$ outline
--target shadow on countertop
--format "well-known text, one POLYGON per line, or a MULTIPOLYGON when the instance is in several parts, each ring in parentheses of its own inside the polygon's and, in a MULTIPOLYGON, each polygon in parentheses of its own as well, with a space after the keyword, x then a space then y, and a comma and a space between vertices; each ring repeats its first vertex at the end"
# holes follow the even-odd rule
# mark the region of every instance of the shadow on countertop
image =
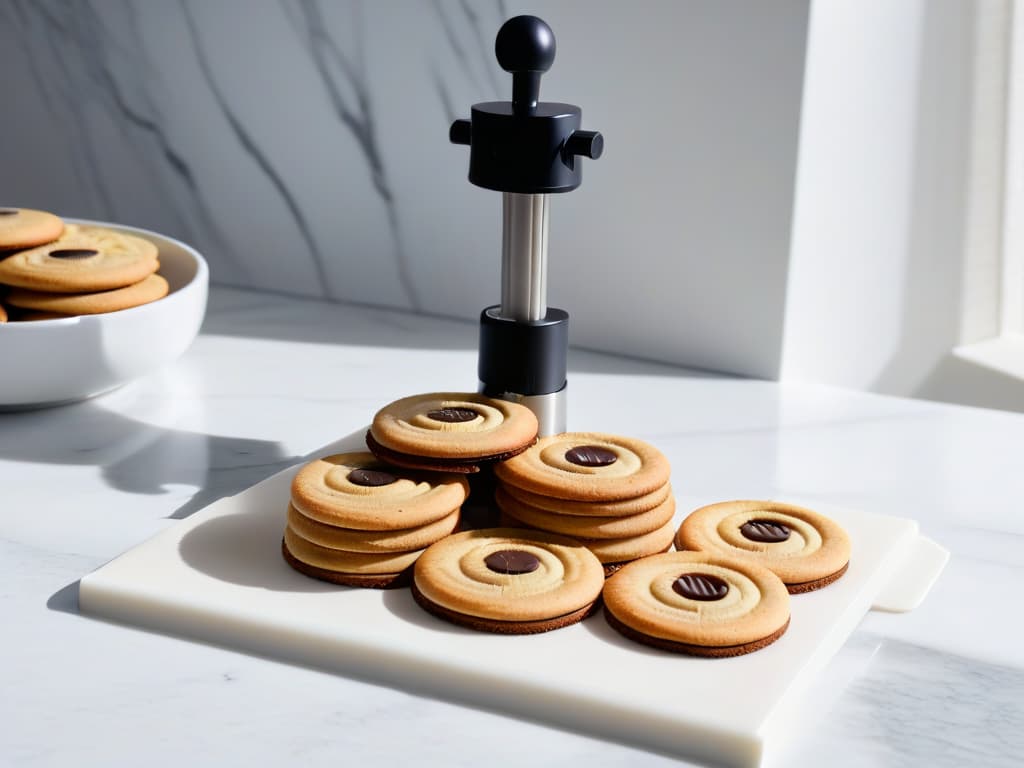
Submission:
POLYGON ((80 581, 76 581, 62 588, 49 597, 46 604, 49 610, 76 615, 80 614, 79 605, 79 601, 80 581))
POLYGON ((100 407, 91 401, 44 410, 0 414, 0 460, 29 463, 97 467, 108 486, 120 491, 148 495, 166 494, 171 485, 191 485, 198 489, 189 499, 169 513, 168 518, 181 519, 223 497, 231 495, 304 458, 285 454, 278 442, 248 438, 206 434, 148 424, 100 407))

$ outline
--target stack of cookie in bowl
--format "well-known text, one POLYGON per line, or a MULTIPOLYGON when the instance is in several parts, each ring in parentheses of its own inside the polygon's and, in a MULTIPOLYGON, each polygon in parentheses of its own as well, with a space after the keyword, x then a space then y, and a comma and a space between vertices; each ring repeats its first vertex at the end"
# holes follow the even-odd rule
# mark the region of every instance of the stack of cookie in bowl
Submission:
POLYGON ((542 439, 526 451, 495 466, 495 474, 499 481, 494 497, 506 524, 570 536, 580 541, 598 557, 609 575, 629 561, 670 549, 673 540, 675 503, 669 483, 670 467, 668 460, 658 449, 638 439, 600 433, 563 433, 542 439))
POLYGON ((0 311, 0 320, 38 320, 117 311, 148 303, 168 295, 168 282, 157 273, 159 266, 157 246, 145 239, 99 227, 65 224, 60 218, 47 212, 16 208, 0 208, 0 302, 6 309, 0 311))
POLYGON ((453 533, 459 526, 461 506, 469 493, 465 478, 452 474, 422 473, 384 465, 369 452, 355 452, 322 457, 303 466, 293 480, 282 549, 283 558, 297 571, 316 579, 349 586, 385 588, 406 583, 413 565, 425 548, 453 533))

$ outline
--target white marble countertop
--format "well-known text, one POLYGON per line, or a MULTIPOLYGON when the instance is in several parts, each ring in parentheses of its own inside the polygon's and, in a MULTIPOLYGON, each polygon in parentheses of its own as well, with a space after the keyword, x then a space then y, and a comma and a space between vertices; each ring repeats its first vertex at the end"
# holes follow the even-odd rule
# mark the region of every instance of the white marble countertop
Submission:
MULTIPOLYGON (((0 765, 304 765, 389 765, 417 761, 432 765, 665 765, 675 762, 648 752, 367 683, 80 617, 75 584, 81 576, 217 498, 233 494, 365 424, 382 403, 413 392, 474 387, 476 330, 475 325, 221 289, 214 292, 204 332, 179 364, 92 402, 45 411, 0 415, 0 765)), ((1024 506, 1024 416, 812 387, 723 378, 579 351, 571 359, 572 408, 605 414, 601 424, 583 426, 639 436, 689 458, 674 470, 674 483, 695 499, 797 497, 919 519, 924 532, 952 550, 952 559, 927 601, 910 615, 869 614, 828 668, 818 719, 777 760, 787 765, 872 766, 1019 765, 1024 749, 1024 506)))

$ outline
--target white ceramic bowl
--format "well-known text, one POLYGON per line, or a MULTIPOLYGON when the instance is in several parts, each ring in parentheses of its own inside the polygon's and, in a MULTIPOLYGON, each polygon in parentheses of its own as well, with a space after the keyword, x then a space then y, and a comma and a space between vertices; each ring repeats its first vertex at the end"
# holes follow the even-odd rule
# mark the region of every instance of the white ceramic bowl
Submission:
POLYGON ((0 411, 55 405, 85 399, 116 388, 178 358, 189 346, 197 334, 205 313, 208 289, 208 269, 205 261, 197 251, 184 243, 150 231, 106 223, 69 219, 68 223, 100 226, 144 237, 157 245, 161 264, 160 272, 168 281, 171 290, 163 299, 137 307, 110 313, 40 321, 0 323, 0 411))

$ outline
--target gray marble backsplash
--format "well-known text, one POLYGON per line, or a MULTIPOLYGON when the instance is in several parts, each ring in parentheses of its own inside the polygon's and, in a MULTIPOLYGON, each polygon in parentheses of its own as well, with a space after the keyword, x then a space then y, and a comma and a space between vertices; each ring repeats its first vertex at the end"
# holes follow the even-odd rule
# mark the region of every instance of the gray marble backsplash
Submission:
POLYGON ((159 2, 140 0, 6 0, 0 6, 0 71, 5 72, 0 127, 0 202, 155 229, 192 243, 208 258, 215 282, 329 299, 370 303, 469 319, 499 298, 501 196, 467 183, 468 148, 448 144, 448 125, 478 101, 510 98, 511 79, 493 59, 493 37, 503 20, 522 11, 536 13, 552 24, 559 55, 542 85, 541 98, 582 105, 584 127, 605 134, 606 156, 585 166, 583 187, 552 200, 550 302, 571 311, 575 344, 725 370, 771 376, 777 369, 808 3, 646 2, 411 0, 227 0, 159 2))

